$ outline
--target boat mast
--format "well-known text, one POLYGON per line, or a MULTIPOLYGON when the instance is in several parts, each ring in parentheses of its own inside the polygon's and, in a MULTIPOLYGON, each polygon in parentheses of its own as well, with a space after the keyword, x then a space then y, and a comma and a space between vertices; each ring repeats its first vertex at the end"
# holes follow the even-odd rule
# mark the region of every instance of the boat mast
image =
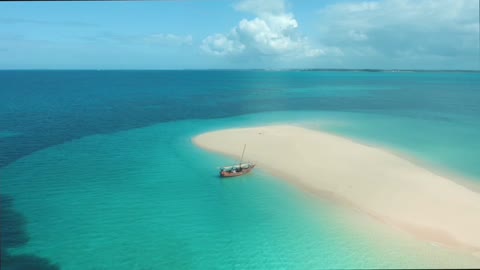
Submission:
POLYGON ((246 148, 246 144, 245 143, 244 147, 241 158, 240 162, 239 166, 240 164, 240 168, 243 160, 244 154, 246 148))

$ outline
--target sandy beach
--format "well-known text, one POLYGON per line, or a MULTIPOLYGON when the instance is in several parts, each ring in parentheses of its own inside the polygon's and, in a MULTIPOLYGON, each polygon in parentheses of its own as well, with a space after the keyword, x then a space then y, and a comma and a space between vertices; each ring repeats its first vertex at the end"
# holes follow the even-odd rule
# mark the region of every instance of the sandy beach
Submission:
POLYGON ((392 153, 382 149, 361 144, 348 139, 326 133, 288 125, 278 125, 261 127, 221 130, 198 135, 192 140, 195 144, 205 149, 239 159, 244 145, 248 144, 244 160, 256 162, 258 169, 264 170, 316 193, 323 194, 333 199, 358 209, 380 221, 410 233, 424 240, 462 249, 475 254, 480 254, 480 194, 461 185, 453 180, 436 174, 392 153))

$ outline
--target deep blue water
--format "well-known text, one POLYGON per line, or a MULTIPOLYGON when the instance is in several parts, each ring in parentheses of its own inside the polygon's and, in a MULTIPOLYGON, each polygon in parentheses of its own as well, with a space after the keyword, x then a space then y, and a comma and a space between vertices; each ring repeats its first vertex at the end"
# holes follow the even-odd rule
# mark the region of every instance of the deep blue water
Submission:
POLYGON ((225 117, 257 112, 274 111, 307 110, 361 112, 401 115, 418 118, 434 118, 446 121, 479 121, 480 109, 480 73, 378 73, 358 72, 226 71, 1 71, 0 76, 0 132, 17 132, 16 136, 0 137, 0 167, 36 150, 92 134, 107 133, 150 125, 155 123, 185 119, 203 119, 225 117))
MULTIPOLYGON (((337 229, 343 218, 336 219, 330 208, 308 210, 311 200, 259 172, 248 181, 220 184, 208 168, 223 161, 220 157, 204 153, 189 144, 190 137, 203 131, 218 128, 282 122, 296 123, 396 149, 427 163, 480 181, 480 81, 480 73, 426 72, 422 73, 278 71, 0 71, 0 175, 2 199, 2 266, 9 267, 27 262, 53 270, 52 262, 65 269, 110 269, 181 268, 202 268, 213 266, 220 268, 289 268, 302 261, 300 268, 397 267, 411 262, 394 252, 372 256, 376 252, 365 236, 347 247, 342 244, 350 241, 349 232, 337 229), (317 223, 315 216, 319 213, 333 221, 317 223), (124 239, 118 235, 136 231, 124 239), (292 213, 284 217, 284 209, 290 209, 292 213), (315 237, 331 241, 318 242, 315 237), (91 258, 82 261, 81 256, 91 258)), ((401 251, 401 247, 384 245, 379 248, 401 251)), ((415 266, 431 266, 427 263, 415 266)))

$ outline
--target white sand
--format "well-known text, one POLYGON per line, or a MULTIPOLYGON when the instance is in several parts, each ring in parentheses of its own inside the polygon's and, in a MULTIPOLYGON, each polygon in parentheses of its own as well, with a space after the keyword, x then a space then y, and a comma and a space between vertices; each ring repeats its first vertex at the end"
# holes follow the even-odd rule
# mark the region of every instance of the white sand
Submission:
POLYGON ((257 168, 265 170, 307 188, 309 190, 349 204, 382 221, 414 234, 423 239, 461 248, 477 254, 480 252, 480 194, 473 191, 455 182, 416 165, 409 161, 384 150, 360 144, 344 138, 294 126, 279 125, 262 127, 223 130, 199 135, 193 139, 194 143, 203 148, 239 159, 244 145, 248 144, 244 160, 257 162, 257 168))

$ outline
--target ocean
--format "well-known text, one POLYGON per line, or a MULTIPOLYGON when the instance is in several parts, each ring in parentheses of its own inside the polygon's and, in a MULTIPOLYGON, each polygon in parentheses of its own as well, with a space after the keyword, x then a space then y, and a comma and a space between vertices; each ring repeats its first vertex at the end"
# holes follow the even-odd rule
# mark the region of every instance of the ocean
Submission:
POLYGON ((305 191, 271 175, 259 168, 249 175, 235 180, 223 181, 217 175, 217 167, 235 162, 228 158, 199 149, 191 143, 192 136, 216 129, 285 123, 326 131, 364 143, 380 146, 409 157, 439 173, 458 176, 475 185, 480 185, 480 72, 391 72, 222 70, 186 71, 0 71, 0 158, 2 270, 28 265, 41 269, 267 269, 472 267, 479 265, 480 259, 443 247, 419 241, 412 236, 399 232, 356 211, 305 191))

